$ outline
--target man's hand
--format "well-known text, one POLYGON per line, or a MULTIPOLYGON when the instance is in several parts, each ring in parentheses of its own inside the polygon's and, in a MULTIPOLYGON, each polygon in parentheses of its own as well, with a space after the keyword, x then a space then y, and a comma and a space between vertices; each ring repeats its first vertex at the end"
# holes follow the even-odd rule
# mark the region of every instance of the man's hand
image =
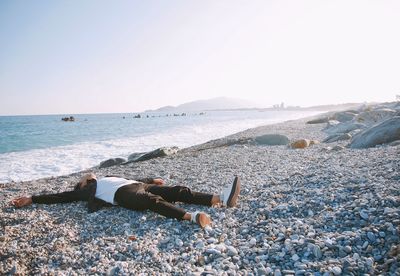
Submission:
POLYGON ((155 178, 157 179, 153 179, 153 184, 160 185, 161 185, 165 184, 164 180, 160 178, 155 178))
POLYGON ((31 203, 32 205, 32 198, 30 197, 18 197, 20 198, 13 199, 10 203, 16 207, 18 208, 30 205, 31 203))

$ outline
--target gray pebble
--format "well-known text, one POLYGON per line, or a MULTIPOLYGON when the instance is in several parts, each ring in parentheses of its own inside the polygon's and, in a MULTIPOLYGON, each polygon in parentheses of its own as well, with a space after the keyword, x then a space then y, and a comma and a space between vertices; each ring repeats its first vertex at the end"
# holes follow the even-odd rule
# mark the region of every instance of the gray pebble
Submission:
POLYGON ((360 213, 360 217, 365 220, 368 220, 369 216, 367 211, 365 210, 361 210, 360 213))
POLYGON ((335 275, 341 275, 342 273, 342 269, 340 267, 336 266, 335 265, 332 269, 332 273, 335 275))

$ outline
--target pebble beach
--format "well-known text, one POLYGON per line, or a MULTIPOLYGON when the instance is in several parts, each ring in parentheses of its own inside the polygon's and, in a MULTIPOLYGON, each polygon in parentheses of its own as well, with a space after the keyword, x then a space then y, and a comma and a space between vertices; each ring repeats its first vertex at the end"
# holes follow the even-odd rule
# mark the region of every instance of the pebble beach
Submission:
POLYGON ((101 169, 97 167, 89 170, 99 177, 111 174, 136 179, 143 177, 162 177, 168 185, 185 185, 196 191, 218 194, 224 186, 232 182, 235 175, 240 176, 242 185, 238 206, 234 208, 212 208, 177 203, 189 212, 200 211, 208 213, 213 221, 212 226, 202 229, 191 223, 168 219, 150 211, 138 212, 127 210, 120 207, 104 208, 97 212, 88 214, 85 202, 49 205, 36 204, 19 209, 9 205, 10 200, 18 196, 59 192, 71 189, 83 173, 24 182, 13 182, 0 185, 0 274, 21 275, 35 274, 48 275, 308 275, 400 275, 400 146, 381 146, 359 149, 346 147, 349 141, 341 140, 328 144, 320 142, 303 149, 294 149, 284 145, 269 146, 250 143, 224 144, 224 140, 250 138, 266 134, 279 134, 287 136, 290 140, 303 139, 322 141, 329 135, 323 131, 325 124, 306 124, 306 118, 250 129, 224 138, 182 150, 175 155, 101 169))

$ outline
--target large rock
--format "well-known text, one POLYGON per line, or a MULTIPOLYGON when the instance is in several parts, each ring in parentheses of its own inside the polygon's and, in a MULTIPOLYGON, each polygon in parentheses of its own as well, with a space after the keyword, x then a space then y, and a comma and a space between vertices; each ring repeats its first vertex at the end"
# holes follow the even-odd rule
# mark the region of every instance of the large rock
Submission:
POLYGON ((302 149, 306 148, 310 146, 310 143, 311 141, 307 139, 300 139, 298 140, 297 140, 291 143, 291 148, 296 149, 302 149))
POLYGON ((167 156, 175 154, 179 151, 179 148, 177 147, 163 147, 143 154, 139 156, 135 159, 131 159, 128 163, 132 162, 136 162, 143 161, 156 158, 161 157, 167 156))
POLYGON ((340 134, 335 134, 331 135, 324 139, 323 143, 330 143, 344 140, 348 140, 351 139, 352 136, 350 134, 346 133, 338 133, 340 134))
POLYGON ((128 156, 128 161, 130 161, 135 160, 146 153, 147 152, 136 152, 138 153, 133 153, 128 156))
POLYGON ((398 111, 400 110, 400 101, 395 101, 393 102, 388 102, 377 105, 375 109, 374 107, 375 110, 380 109, 390 109, 398 111))
POLYGON ((323 117, 315 119, 305 122, 308 124, 316 124, 327 123, 329 121, 329 117, 323 117))
POLYGON ((353 120, 357 114, 357 111, 349 110, 345 111, 337 112, 331 115, 314 119, 307 122, 307 124, 315 124, 328 123, 328 128, 332 125, 339 124, 337 123, 343 122, 347 122, 353 120))
POLYGON ((397 114, 398 112, 394 110, 386 108, 381 108, 383 109, 378 109, 374 110, 366 111, 359 114, 355 117, 355 121, 361 123, 363 123, 369 125, 375 124, 379 122, 383 121, 392 117, 400 114, 397 114))
POLYGON ((342 111, 344 112, 339 112, 335 113, 332 117, 333 119, 338 121, 341 122, 347 122, 353 120, 354 118, 357 114, 354 113, 349 111, 342 111))
POLYGON ((346 123, 342 123, 336 124, 330 127, 325 129, 325 132, 329 134, 339 134, 348 133, 355 130, 359 129, 363 129, 367 127, 364 124, 352 122, 344 122, 346 123))
POLYGON ((113 166, 121 164, 127 161, 125 160, 127 159, 121 158, 112 158, 101 162, 99 166, 99 168, 104 168, 113 166))
POLYGON ((254 142, 257 144, 262 145, 286 145, 290 142, 288 137, 284 135, 276 134, 265 134, 267 135, 262 135, 254 138, 254 142))
POLYGON ((369 128, 355 136, 352 140, 350 144, 350 148, 366 148, 373 147, 377 145, 389 143, 400 139, 400 116, 395 116, 369 128))
POLYGON ((392 109, 396 110, 398 113, 400 110, 400 101, 394 104, 392 109))
POLYGON ((337 125, 341 123, 340 122, 336 120, 329 120, 327 123, 325 128, 324 129, 324 130, 328 130, 337 125))

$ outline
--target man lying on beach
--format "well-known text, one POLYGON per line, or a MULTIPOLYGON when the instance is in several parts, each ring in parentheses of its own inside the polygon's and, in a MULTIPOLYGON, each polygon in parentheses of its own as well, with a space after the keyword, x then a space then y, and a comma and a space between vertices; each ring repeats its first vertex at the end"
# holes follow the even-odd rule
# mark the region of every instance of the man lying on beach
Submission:
POLYGON ((92 172, 84 175, 76 185, 74 190, 60 193, 17 198, 11 201, 11 204, 18 208, 35 203, 49 204, 58 203, 65 203, 77 201, 88 201, 88 209, 90 213, 98 210, 103 206, 109 206, 118 205, 136 211, 151 210, 169 218, 175 218, 179 220, 187 220, 196 223, 203 228, 211 224, 211 219, 206 213, 202 212, 189 213, 173 204, 175 202, 181 202, 200 205, 213 206, 220 204, 228 207, 232 207, 236 206, 238 197, 240 190, 240 179, 236 176, 233 183, 222 189, 221 195, 215 195, 191 191, 190 188, 183 186, 164 186, 164 181, 159 178, 148 178, 137 180, 132 180, 124 178, 109 176, 98 179, 92 172))

